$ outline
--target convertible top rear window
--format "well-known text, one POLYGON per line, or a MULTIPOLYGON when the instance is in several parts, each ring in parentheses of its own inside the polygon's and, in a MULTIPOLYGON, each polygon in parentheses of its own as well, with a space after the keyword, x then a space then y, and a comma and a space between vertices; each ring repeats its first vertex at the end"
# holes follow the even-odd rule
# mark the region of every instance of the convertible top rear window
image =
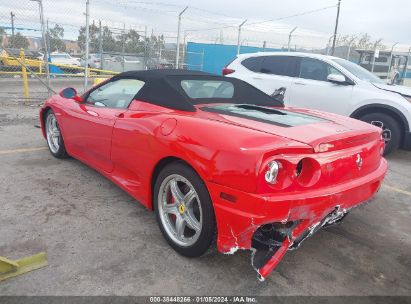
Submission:
POLYGON ((193 99, 210 98, 232 98, 234 93, 234 86, 231 82, 219 80, 195 80, 190 79, 190 80, 181 80, 181 86, 185 92, 189 97, 193 99))
POLYGON ((271 124, 284 127, 291 127, 322 122, 326 121, 324 119, 305 114, 288 111, 281 109, 264 107, 253 105, 232 105, 220 105, 202 107, 201 110, 232 116, 249 119, 252 120, 271 124))
POLYGON ((253 104, 261 106, 283 107, 282 102, 268 95, 249 84, 241 80, 233 78, 225 77, 197 71, 171 70, 149 70, 147 71, 132 71, 119 74, 113 77, 111 81, 124 78, 141 80, 145 83, 135 96, 135 99, 162 106, 183 111, 196 111, 195 104, 225 103, 236 104, 253 104))

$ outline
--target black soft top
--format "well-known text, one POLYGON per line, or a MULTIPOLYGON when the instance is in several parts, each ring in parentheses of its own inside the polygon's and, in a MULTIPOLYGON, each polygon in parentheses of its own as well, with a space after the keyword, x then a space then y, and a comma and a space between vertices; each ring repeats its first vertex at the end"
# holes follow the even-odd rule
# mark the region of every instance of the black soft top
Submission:
POLYGON ((166 69, 161 69, 157 70, 131 71, 124 72, 112 77, 110 81, 127 78, 140 80, 146 82, 140 91, 136 94, 135 99, 162 106, 169 108, 185 111, 196 111, 195 104, 223 103, 238 104, 251 104, 261 106, 284 106, 281 102, 259 90, 251 85, 239 79, 221 76, 199 71, 176 70, 166 69), (181 86, 181 80, 218 80, 232 83, 234 87, 234 93, 232 98, 190 98, 181 86))

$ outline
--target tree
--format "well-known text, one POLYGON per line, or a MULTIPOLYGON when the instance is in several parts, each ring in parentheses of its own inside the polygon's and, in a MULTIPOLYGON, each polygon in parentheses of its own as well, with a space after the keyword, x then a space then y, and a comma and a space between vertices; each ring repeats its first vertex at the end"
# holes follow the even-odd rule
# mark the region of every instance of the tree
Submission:
POLYGON ((124 40, 125 46, 125 52, 128 53, 139 53, 144 52, 144 40, 139 39, 141 38, 137 31, 131 29, 124 35, 125 37, 125 42, 124 40))
MULTIPOLYGON (((103 26, 101 35, 103 52, 114 52, 119 53, 123 52, 123 47, 125 53, 134 54, 141 54, 145 52, 150 53, 149 49, 155 51, 160 48, 164 48, 164 36, 152 36, 145 39, 135 30, 131 29, 114 36, 113 32, 106 26, 103 26)), ((90 53, 98 53, 100 48, 100 30, 98 26, 93 23, 89 27, 89 49, 90 53)), ((85 27, 81 27, 79 32, 78 43, 83 52, 85 49, 85 27)))
MULTIPOLYGON (((148 57, 159 57, 160 53, 164 48, 165 44, 164 37, 163 35, 157 36, 152 35, 150 36, 145 39, 147 54, 148 57)), ((162 55, 167 55, 163 53, 162 55)))
MULTIPOLYGON (((102 29, 102 43, 103 51, 108 52, 117 51, 121 50, 121 45, 116 45, 119 43, 114 39, 113 34, 107 26, 103 26, 102 29)), ((99 41, 99 27, 94 24, 89 26, 89 49, 90 53, 98 53, 100 44, 99 41)), ((85 52, 86 29, 85 25, 79 29, 78 43, 81 50, 85 52)))
POLYGON ((359 37, 355 35, 349 35, 339 36, 337 39, 336 45, 339 46, 348 46, 351 44, 352 49, 367 49, 371 50, 375 48, 382 50, 387 48, 386 47, 382 42, 382 39, 380 39, 373 41, 370 35, 366 33, 364 33, 359 37))
MULTIPOLYGON (((98 36, 99 30, 97 26, 93 23, 92 25, 89 25, 89 48, 90 52, 94 52, 99 49, 98 48, 98 36)), ((86 31, 86 27, 82 26, 79 31, 78 42, 80 49, 84 51, 85 49, 86 31)))
POLYGON ((358 40, 355 44, 355 48, 360 49, 373 49, 375 48, 380 49, 384 49, 387 47, 382 43, 382 39, 379 39, 374 41, 372 40, 370 35, 366 33, 364 34, 358 38, 358 40))
POLYGON ((49 47, 51 51, 56 51, 65 52, 66 50, 66 46, 63 39, 64 37, 64 28, 57 24, 55 24, 54 28, 49 29, 47 32, 47 40, 49 44, 49 47))
POLYGON ((164 37, 163 35, 157 36, 152 35, 152 36, 146 39, 146 41, 148 44, 149 45, 156 50, 164 48, 165 42, 164 37))
POLYGON ((363 49, 370 49, 372 47, 373 43, 371 41, 371 37, 370 35, 365 33, 359 38, 357 43, 356 44, 356 48, 363 49))
POLYGON ((20 48, 27 49, 29 45, 29 43, 28 39, 27 39, 18 32, 18 33, 15 34, 14 37, 10 37, 10 39, 8 45, 14 48, 20 48))
POLYGON ((5 31, 1 26, 0 29, 0 47, 2 45, 3 41, 3 34, 4 36, 6 32, 5 31))
MULTIPOLYGON (((103 51, 110 52, 115 51, 116 49, 116 43, 117 43, 114 37, 113 38, 113 34, 107 26, 104 26, 102 29, 102 47, 103 51)), ((100 50, 99 49, 99 47, 97 47, 96 51, 100 50)))
POLYGON ((356 42, 358 38, 356 35, 342 35, 344 36, 339 36, 337 37, 336 46, 347 46, 351 45, 352 48, 355 44, 355 40, 356 42))

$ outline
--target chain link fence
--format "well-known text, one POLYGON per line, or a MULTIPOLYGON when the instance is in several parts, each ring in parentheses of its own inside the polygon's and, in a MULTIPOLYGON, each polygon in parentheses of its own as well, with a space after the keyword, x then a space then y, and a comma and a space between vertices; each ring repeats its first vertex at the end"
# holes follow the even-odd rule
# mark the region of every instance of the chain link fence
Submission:
MULTIPOLYGON (((81 8, 71 2, 59 3, 49 0, 16 0, 11 7, 8 3, 0 2, 0 100, 13 100, 29 102, 42 101, 50 95, 68 86, 75 87, 80 93, 96 83, 123 71, 172 68, 176 68, 176 33, 166 33, 150 30, 144 25, 135 25, 131 21, 121 22, 121 17, 100 10, 97 2, 90 4, 88 18, 83 14, 86 9, 85 1, 79 2, 81 8)), ((180 52, 180 68, 202 69, 202 63, 195 66, 187 66, 184 62, 187 53, 184 48, 180 52)), ((193 54, 200 58, 202 54, 193 54)))

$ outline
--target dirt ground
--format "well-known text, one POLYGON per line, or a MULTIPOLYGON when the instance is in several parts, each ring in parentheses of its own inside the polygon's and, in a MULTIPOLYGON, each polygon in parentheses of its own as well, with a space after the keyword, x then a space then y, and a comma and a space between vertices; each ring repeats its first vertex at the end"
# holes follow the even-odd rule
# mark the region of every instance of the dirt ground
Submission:
POLYGON ((389 172, 383 187, 373 201, 352 211, 341 225, 324 229, 308 240, 297 250, 289 252, 265 282, 260 282, 250 264, 250 252, 238 252, 233 255, 224 255, 217 252, 195 259, 184 258, 171 249, 161 235, 153 214, 105 178, 75 159, 59 160, 52 157, 38 127, 38 105, 23 106, 20 102, 2 102, 0 108, 0 255, 13 259, 43 251, 48 253, 49 266, 44 268, 0 283, 0 295, 230 295, 411 295, 411 152, 401 151, 389 157, 389 172))

